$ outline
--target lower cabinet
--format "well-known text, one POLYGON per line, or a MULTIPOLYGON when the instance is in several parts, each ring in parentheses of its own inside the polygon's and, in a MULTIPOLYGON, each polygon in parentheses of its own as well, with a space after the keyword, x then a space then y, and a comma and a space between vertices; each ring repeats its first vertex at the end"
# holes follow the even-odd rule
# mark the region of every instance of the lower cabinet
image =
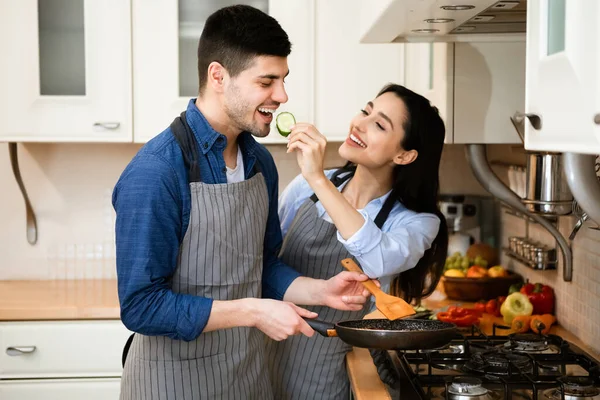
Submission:
POLYGON ((120 386, 120 378, 86 378, 82 379, 56 379, 7 380, 0 380, 0 400, 79 400, 83 399, 88 400, 115 400, 119 399, 120 386))
POLYGON ((119 395, 120 378, 122 373, 121 358, 123 348, 130 333, 119 320, 87 320, 85 321, 30 321, 0 322, 0 399, 5 400, 20 399, 35 400, 39 399, 50 400, 59 399, 63 400, 76 399, 94 400, 99 399, 118 399, 119 395))

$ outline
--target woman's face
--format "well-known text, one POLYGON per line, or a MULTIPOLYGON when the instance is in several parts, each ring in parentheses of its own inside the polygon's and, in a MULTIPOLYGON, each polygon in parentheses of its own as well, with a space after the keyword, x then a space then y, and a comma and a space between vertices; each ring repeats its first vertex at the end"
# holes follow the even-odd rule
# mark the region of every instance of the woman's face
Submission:
POLYGON ((338 150, 341 157, 358 165, 362 165, 371 169, 376 169, 388 166, 392 168, 398 164, 408 164, 416 158, 416 151, 406 151, 400 146, 405 134, 403 124, 407 117, 407 110, 403 101, 393 93, 389 92, 381 95, 370 102, 351 120, 349 134, 346 140, 338 150))

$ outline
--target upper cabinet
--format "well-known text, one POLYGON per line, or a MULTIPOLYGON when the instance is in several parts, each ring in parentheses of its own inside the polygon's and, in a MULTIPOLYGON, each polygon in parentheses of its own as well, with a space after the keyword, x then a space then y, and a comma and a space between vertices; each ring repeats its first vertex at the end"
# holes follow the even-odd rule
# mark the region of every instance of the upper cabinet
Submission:
POLYGON ((446 143, 522 143, 510 121, 514 107, 524 107, 525 63, 525 44, 521 42, 475 42, 471 43, 406 43, 406 86, 428 98, 434 106, 438 108, 446 126, 446 143))
POLYGON ((314 124, 330 141, 346 139, 351 119, 365 107, 366 103, 374 98, 382 87, 388 83, 404 83, 404 49, 402 44, 359 44, 360 34, 359 29, 361 4, 363 0, 317 0, 316 5, 316 35, 318 39, 315 44, 315 85, 314 124))
MULTIPOLYGON (((197 46, 206 18, 216 10, 234 2, 219 0, 0 0, 0 45, 3 61, 0 65, 0 141, 136 142, 144 143, 164 130, 198 93, 197 46)), ((382 12, 375 2, 370 12, 361 0, 247 0, 242 2, 261 9, 276 18, 288 34, 292 43, 292 52, 288 59, 290 73, 284 82, 290 99, 278 111, 291 111, 298 121, 313 123, 331 141, 346 140, 350 120, 389 82, 404 84, 429 98, 446 121, 448 143, 518 143, 519 139, 508 119, 517 110, 524 110, 524 42, 426 43, 361 44, 359 27, 362 14, 382 12)), ((578 90, 589 89, 584 101, 589 110, 598 104, 598 97, 590 98, 599 83, 589 80, 578 90)), ((263 143, 286 143, 272 124, 272 134, 259 140, 263 143)), ((591 62, 580 65, 588 73, 594 70, 591 62)), ((588 51, 587 58, 599 57, 594 52, 588 51)), ((539 97, 545 101, 552 97, 544 93, 539 97)), ((590 44, 592 34, 584 39, 590 44)))
MULTIPOLYGON (((204 24, 208 16, 229 2, 214 0, 155 0, 151 2, 144 0, 133 0, 132 6, 133 24, 133 52, 134 142, 145 142, 167 128, 174 118, 185 110, 190 99, 198 96, 197 46, 204 24)), ((275 17, 286 31, 292 43, 292 53, 288 59, 290 74, 285 81, 290 101, 280 107, 280 111, 289 109, 299 120, 312 121, 311 103, 313 84, 313 31, 312 26, 314 10, 313 0, 256 0, 237 2, 250 4, 275 17)), ((268 137, 259 140, 264 143, 288 142, 277 133, 273 123, 272 132, 268 137)))
POLYGON ((73 0, 0 0, 0 48, 2 60, 0 66, 0 141, 68 141, 123 142, 132 140, 131 65, 131 8, 129 0, 109 0, 95 1, 73 0))
MULTIPOLYGON (((600 29, 597 23, 600 13, 600 3, 595 0, 568 1, 564 0, 542 0, 528 2, 526 97, 525 111, 525 149, 532 150, 587 153, 600 154, 600 50, 600 29)), ((524 113, 520 108, 517 112, 524 113)))
POLYGON ((443 43, 411 43, 405 45, 405 86, 429 99, 432 105, 438 108, 439 113, 443 120, 446 128, 445 143, 453 143, 453 106, 454 58, 454 46, 443 43))

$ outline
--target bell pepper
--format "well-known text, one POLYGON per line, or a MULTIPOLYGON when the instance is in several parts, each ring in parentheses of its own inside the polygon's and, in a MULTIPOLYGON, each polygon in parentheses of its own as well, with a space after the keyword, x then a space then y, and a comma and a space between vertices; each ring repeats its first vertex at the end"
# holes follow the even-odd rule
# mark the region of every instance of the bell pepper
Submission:
POLYGON ((532 315, 533 310, 533 306, 526 295, 518 292, 516 292, 509 295, 501 306, 500 311, 502 315, 505 324, 511 325, 513 320, 516 316, 523 315, 527 316, 532 315))
POLYGON ((486 302, 484 301, 479 301, 481 302, 477 302, 474 307, 475 310, 481 311, 482 314, 486 312, 486 302))
POLYGON ((483 311, 481 309, 475 308, 470 308, 455 306, 450 306, 447 311, 451 313, 453 315, 459 316, 470 315, 475 315, 479 318, 483 315, 483 311))
POLYGON ((446 322, 452 323, 460 327, 468 327, 479 322, 479 318, 483 315, 481 310, 454 306, 448 307, 448 311, 442 312, 437 313, 437 319, 441 321, 446 322))
POLYGON ((523 287, 523 283, 514 283, 516 284, 512 284, 509 288, 509 290, 508 294, 513 294, 511 293, 519 292, 522 287, 523 287))
POLYGON ((549 286, 538 283, 532 284, 527 282, 520 290, 521 293, 527 295, 534 308, 533 311, 534 314, 552 314, 554 310, 555 295, 553 289, 549 286))
POLYGON ((531 330, 537 333, 544 335, 548 334, 552 325, 556 322, 556 318, 550 314, 546 314, 542 315, 532 315, 530 322, 530 326, 531 330))

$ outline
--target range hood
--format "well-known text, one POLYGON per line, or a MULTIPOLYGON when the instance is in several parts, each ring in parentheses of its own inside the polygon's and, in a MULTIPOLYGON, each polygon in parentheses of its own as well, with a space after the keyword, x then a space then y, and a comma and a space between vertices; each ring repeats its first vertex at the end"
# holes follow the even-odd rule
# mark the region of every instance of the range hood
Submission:
POLYGON ((361 11, 361 43, 445 42, 504 41, 524 41, 526 29, 527 0, 495 0, 372 0, 363 3, 361 11))

